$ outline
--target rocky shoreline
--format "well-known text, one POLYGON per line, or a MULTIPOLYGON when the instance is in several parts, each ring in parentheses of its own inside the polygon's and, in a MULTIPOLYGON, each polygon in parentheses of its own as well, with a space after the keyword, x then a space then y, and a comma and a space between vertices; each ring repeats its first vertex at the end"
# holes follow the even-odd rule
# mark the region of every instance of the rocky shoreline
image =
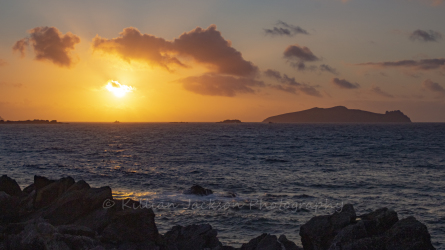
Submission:
MULTIPOLYGON (((348 250, 424 250, 435 249, 431 243, 431 238, 426 226, 412 217, 399 220, 396 212, 385 207, 367 214, 357 216, 353 206, 349 204, 344 205, 342 210, 331 215, 316 216, 300 227, 302 248, 282 235, 278 237, 265 233, 245 243, 239 248, 222 245, 217 236, 217 230, 207 224, 183 226, 175 226, 163 235, 158 232, 155 222, 155 214, 151 208, 141 208, 137 201, 113 199, 111 187, 92 188, 83 180, 76 181, 70 177, 65 177, 58 180, 52 180, 39 176, 34 176, 34 183, 22 190, 15 180, 4 175, 0 177, 0 250, 13 249, 90 249, 99 250, 108 249, 191 250, 228 250, 232 249, 249 250, 348 250)), ((191 194, 206 195, 213 191, 194 185, 189 191, 191 194)))

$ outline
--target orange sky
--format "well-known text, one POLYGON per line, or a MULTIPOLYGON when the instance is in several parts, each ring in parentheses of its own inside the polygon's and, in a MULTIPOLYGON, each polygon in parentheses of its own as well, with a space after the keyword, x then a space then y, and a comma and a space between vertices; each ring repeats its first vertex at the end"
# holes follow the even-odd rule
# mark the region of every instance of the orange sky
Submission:
POLYGON ((278 2, 274 6, 264 2, 229 3, 192 1, 186 6, 169 3, 148 3, 136 1, 126 5, 115 0, 106 6, 97 3, 63 4, 45 0, 38 5, 30 1, 3 3, 0 9, 0 29, 4 34, 0 42, 0 116, 8 120, 45 119, 73 122, 168 122, 172 121, 213 122, 228 119, 238 119, 248 122, 259 122, 269 116, 317 107, 343 106, 383 113, 387 110, 401 110, 416 122, 445 122, 445 51, 442 1, 377 1, 372 3, 306 0, 300 3, 278 2), (119 98, 105 88, 110 79, 130 87, 134 90, 119 98), (414 10, 423 17, 413 21, 410 15, 414 10))

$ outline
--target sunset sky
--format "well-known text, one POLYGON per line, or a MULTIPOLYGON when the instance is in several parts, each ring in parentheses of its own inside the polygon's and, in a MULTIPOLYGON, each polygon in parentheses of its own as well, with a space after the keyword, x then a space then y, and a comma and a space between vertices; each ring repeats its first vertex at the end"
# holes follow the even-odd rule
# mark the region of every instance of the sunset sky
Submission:
POLYGON ((0 116, 7 120, 46 119, 73 122, 167 122, 174 121, 197 122, 212 122, 228 119, 239 119, 246 122, 259 122, 270 116, 317 107, 343 106, 382 113, 388 110, 400 110, 416 122, 445 122, 445 0, 278 0, 274 1, 254 0, 214 0, 164 1, 130 0, 63 1, 57 0, 26 1, 16 0, 0 2, 0 116))

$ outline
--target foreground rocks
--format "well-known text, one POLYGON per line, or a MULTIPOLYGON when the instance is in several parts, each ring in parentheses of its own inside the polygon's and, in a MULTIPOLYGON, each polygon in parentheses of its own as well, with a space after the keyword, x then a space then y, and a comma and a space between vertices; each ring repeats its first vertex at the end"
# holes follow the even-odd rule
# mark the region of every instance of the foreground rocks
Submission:
MULTIPOLYGON (((352 205, 345 205, 342 210, 331 215, 315 216, 299 229, 303 248, 290 241, 283 235, 277 236, 264 233, 237 248, 222 245, 217 236, 217 230, 208 224, 183 226, 175 226, 163 235, 159 234, 155 221, 155 214, 151 208, 144 208, 137 201, 113 199, 111 187, 92 188, 82 180, 76 182, 70 177, 65 177, 58 180, 52 180, 39 176, 34 176, 34 182, 22 191, 15 180, 3 175, 0 179, 0 250, 19 249, 54 250, 58 249, 101 250, 112 249, 185 250, 302 250, 352 250, 356 249, 375 250, 428 250, 433 249, 427 227, 412 217, 399 220, 396 212, 386 208, 379 209, 370 213, 358 216, 352 205)), ((208 195, 213 192, 195 184, 189 191, 191 195, 208 195)))

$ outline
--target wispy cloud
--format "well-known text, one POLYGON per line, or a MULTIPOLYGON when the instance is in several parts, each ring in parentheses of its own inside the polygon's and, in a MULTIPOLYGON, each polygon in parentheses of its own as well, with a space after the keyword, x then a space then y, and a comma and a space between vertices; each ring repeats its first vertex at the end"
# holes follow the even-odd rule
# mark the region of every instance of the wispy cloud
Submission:
POLYGON ((276 24, 276 26, 271 29, 264 29, 265 34, 273 36, 287 36, 292 37, 298 34, 302 34, 309 35, 309 33, 304 29, 299 26, 295 26, 287 23, 280 20, 276 24))
POLYGON ((394 98, 394 96, 380 89, 382 88, 375 86, 374 85, 371 89, 371 92, 378 95, 389 98, 394 98))
POLYGON ((431 30, 421 30, 419 29, 412 32, 409 38, 414 41, 419 40, 417 41, 428 42, 437 42, 442 39, 442 34, 439 32, 431 30))
POLYGON ((55 27, 36 27, 36 28, 29 30, 30 35, 16 42, 13 47, 13 52, 19 52, 24 58, 26 49, 30 45, 32 45, 36 60, 42 61, 47 60, 59 66, 65 67, 69 67, 73 65, 73 61, 71 52, 76 44, 80 43, 80 38, 77 36, 69 32, 64 35, 55 27))
POLYGON ((362 66, 368 66, 378 68, 408 68, 408 69, 424 71, 439 69, 445 69, 445 58, 439 58, 435 59, 411 60, 392 61, 382 62, 373 62, 361 63, 355 65, 362 66))
POLYGON ((344 79, 334 78, 332 78, 331 81, 332 85, 333 84, 337 87, 344 89, 356 89, 360 87, 361 86, 357 83, 353 83, 344 79))
POLYGON ((445 96, 445 89, 438 83, 431 81, 433 80, 427 79, 426 80, 422 82, 422 87, 427 90, 433 92, 437 94, 441 97, 445 96))
POLYGON ((282 84, 278 85, 272 85, 271 87, 278 90, 294 94, 296 94, 300 92, 311 96, 320 97, 322 96, 320 92, 313 86, 311 86, 307 84, 301 83, 296 81, 294 77, 290 77, 285 74, 282 75, 279 71, 269 69, 265 71, 264 70, 264 75, 275 80, 280 83, 282 84))

